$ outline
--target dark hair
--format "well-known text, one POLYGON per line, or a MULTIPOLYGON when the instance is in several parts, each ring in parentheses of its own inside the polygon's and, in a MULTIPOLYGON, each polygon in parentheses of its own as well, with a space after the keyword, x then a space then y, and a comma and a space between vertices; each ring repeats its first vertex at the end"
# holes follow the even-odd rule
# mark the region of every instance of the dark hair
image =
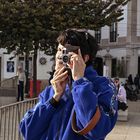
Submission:
POLYGON ((94 37, 90 34, 89 34, 87 30, 70 29, 68 29, 60 33, 59 37, 57 38, 57 42, 65 46, 66 44, 70 44, 72 46, 80 46, 80 48, 82 55, 83 56, 87 54, 89 55, 89 62, 88 60, 87 64, 92 64, 93 58, 95 58, 96 54, 98 50, 98 45, 94 37))
POLYGON ((120 78, 116 77, 114 79, 115 82, 116 80, 119 81, 119 79, 120 78))

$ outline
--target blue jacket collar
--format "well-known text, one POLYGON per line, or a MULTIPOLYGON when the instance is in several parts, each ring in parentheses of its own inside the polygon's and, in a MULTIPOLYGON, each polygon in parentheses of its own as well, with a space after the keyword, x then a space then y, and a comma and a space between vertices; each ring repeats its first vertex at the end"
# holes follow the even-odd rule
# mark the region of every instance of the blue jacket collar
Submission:
POLYGON ((95 71, 92 65, 91 65, 89 66, 85 69, 85 71, 84 76, 89 80, 91 81, 97 76, 99 75, 97 74, 96 69, 95 71))

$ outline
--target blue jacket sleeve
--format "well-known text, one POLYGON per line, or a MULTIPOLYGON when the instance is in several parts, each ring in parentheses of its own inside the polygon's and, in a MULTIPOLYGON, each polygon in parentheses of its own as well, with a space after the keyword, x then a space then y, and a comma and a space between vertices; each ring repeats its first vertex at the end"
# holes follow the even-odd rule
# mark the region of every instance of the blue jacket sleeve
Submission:
POLYGON ((110 81, 106 78, 99 78, 95 83, 96 86, 93 85, 93 83, 87 80, 80 79, 74 82, 72 93, 74 102, 74 107, 76 114, 77 126, 79 129, 79 130, 83 129, 86 125, 91 119, 94 115, 96 111, 97 106, 99 106, 101 114, 100 120, 94 128, 94 129, 89 132, 85 137, 89 140, 98 139, 104 139, 107 134, 111 131, 114 126, 116 122, 117 116, 117 103, 115 95, 115 88, 110 81))
POLYGON ((39 97, 39 101, 35 106, 35 107, 27 112, 24 116, 20 123, 20 130, 23 136, 26 140, 31 140, 40 139, 42 135, 42 134, 47 128, 52 117, 56 109, 56 108, 53 107, 49 102, 50 93, 54 92, 53 91, 52 89, 48 87, 41 93, 39 97))

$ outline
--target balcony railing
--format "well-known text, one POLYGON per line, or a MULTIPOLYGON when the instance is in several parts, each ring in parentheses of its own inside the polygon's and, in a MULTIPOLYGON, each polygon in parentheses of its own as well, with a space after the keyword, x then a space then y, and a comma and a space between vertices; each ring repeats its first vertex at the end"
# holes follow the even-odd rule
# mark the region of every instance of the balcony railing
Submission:
POLYGON ((2 80, 4 81, 0 81, 0 87, 6 87, 15 88, 17 85, 17 76, 14 76, 7 79, 2 80))
POLYGON ((33 107, 37 102, 38 98, 32 98, 34 99, 30 99, 20 102, 19 102, 12 104, 0 107, 0 140, 22 140, 22 137, 20 133, 19 132, 19 123, 27 110, 33 107))

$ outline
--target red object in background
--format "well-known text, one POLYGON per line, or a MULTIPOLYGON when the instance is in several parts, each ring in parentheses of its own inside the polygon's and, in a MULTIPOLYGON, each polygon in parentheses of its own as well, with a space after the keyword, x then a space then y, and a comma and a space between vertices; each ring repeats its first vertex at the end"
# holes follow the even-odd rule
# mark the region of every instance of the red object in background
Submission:
MULTIPOLYGON (((29 92, 30 98, 31 98, 35 97, 33 95, 33 80, 30 80, 30 91, 29 92)), ((36 87, 37 93, 37 97, 39 95, 41 87, 41 81, 39 80, 37 80, 36 87)))

